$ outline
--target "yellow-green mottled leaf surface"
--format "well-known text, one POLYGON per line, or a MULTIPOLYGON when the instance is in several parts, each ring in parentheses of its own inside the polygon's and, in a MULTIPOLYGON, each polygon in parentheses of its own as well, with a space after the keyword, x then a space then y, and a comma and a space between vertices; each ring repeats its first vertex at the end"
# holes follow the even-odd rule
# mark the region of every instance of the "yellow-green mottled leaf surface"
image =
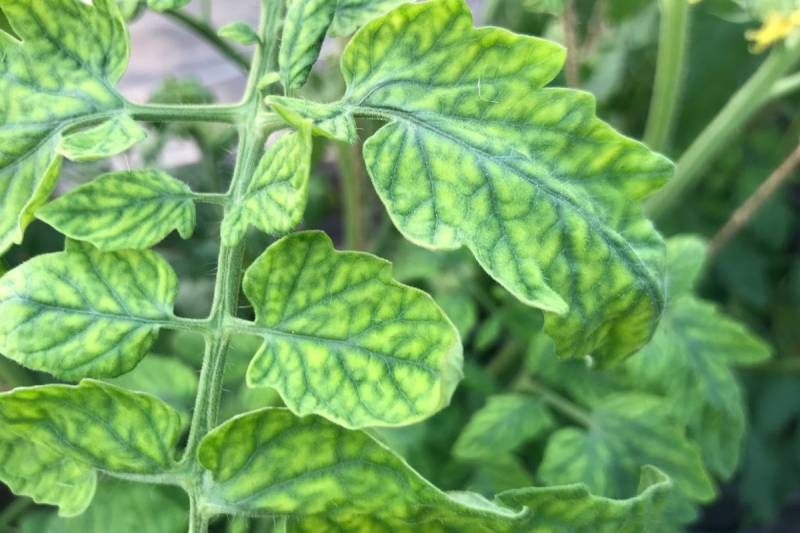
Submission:
POLYGON ((183 238, 189 238, 193 232, 195 224, 195 209, 192 192, 187 185, 161 171, 149 170, 109 173, 76 189, 46 205, 37 212, 37 217, 71 238, 88 242, 104 251, 137 250, 147 249, 163 240, 175 228, 183 238))
POLYGON ((252 330, 264 336, 265 343, 251 363, 247 376, 249 385, 275 387, 288 405, 296 414, 319 414, 347 427, 386 426, 407 424, 426 418, 447 405, 461 376, 462 350, 457 331, 430 297, 423 292, 393 281, 390 263, 368 254, 335 251, 329 238, 321 232, 304 232, 291 235, 272 245, 245 274, 244 291, 256 310, 256 327, 252 330))
POLYGON ((248 24, 244 22, 232 22, 220 28, 218 32, 219 36, 233 41, 243 45, 252 45, 258 43, 260 40, 255 30, 248 24))
POLYGON ((338 0, 334 19, 330 29, 330 33, 335 36, 348 36, 352 34, 362 26, 371 20, 386 13, 391 9, 410 0, 338 0))
POLYGON ((511 452, 525 442, 535 438, 553 428, 555 422, 549 409, 537 398, 519 394, 507 394, 490 397, 486 405, 475 414, 465 427, 455 444, 454 452, 457 456, 469 459, 485 459, 490 460, 500 454, 511 452))
POLYGON ((93 161, 123 152, 132 146, 144 140, 147 136, 147 131, 127 115, 118 115, 97 126, 71 134, 63 138, 58 150, 60 154, 71 160, 80 162, 87 161, 93 161))
POLYGON ((745 415, 742 395, 733 370, 735 366, 760 364, 770 357, 769 346, 737 322, 719 312, 714 305, 694 297, 691 292, 704 257, 702 242, 689 236, 670 239, 668 246, 671 291, 666 310, 653 339, 643 350, 626 363, 626 368, 635 382, 667 397, 681 399, 670 403, 673 414, 690 428, 693 437, 701 446, 705 461, 715 473, 726 479, 733 474, 738 463, 745 430, 745 415))
POLYGON ((134 251, 103 253, 88 245, 72 241, 66 252, 37 256, 9 272, 0 279, 0 353, 29 368, 47 372, 64 379, 75 380, 85 377, 115 377, 132 369, 145 355, 154 341, 161 326, 172 317, 172 308, 177 292, 177 279, 169 265, 159 256, 151 252, 134 251))
POLYGON ((641 533, 656 531, 661 526, 659 513, 672 488, 670 480, 663 472, 651 467, 643 467, 641 474, 638 493, 632 498, 616 500, 594 495, 584 484, 550 487, 535 487, 511 490, 498 495, 496 500, 513 507, 525 506, 533 511, 527 525, 515 530, 530 533, 641 533))
POLYGON ((287 9, 282 38, 279 61, 283 85, 287 91, 300 87, 305 84, 312 67, 319 55, 322 44, 329 27, 333 21, 337 6, 337 0, 288 0, 287 9))
POLYGON ((287 233, 301 222, 306 207, 308 195, 308 182, 312 149, 311 126, 310 122, 304 121, 298 125, 298 130, 284 135, 269 147, 259 163, 252 180, 243 198, 232 207, 225 217, 222 229, 223 242, 232 246, 242 239, 249 225, 253 225, 263 232, 274 235, 287 233))
MULTIPOLYGON (((76 0, 0 0, 0 6, 8 17, 19 40, 0 31, 0 121, 0 254, 13 243, 21 241, 25 227, 32 221, 34 213, 46 200, 56 183, 60 160, 57 154, 63 133, 70 128, 113 118, 121 113, 125 103, 113 85, 124 73, 128 61, 129 41, 126 27, 113 0, 95 0, 92 5, 76 0)), ((82 158, 90 158, 90 143, 85 143, 88 133, 77 133, 82 158)), ((102 147, 102 156, 109 155, 109 147, 121 148, 119 131, 113 130, 114 142, 102 147)))
POLYGON ((300 121, 297 117, 303 117, 313 122, 313 133, 332 139, 338 140, 352 144, 356 141, 356 125, 353 116, 348 114, 343 114, 338 106, 334 104, 323 104, 301 99, 271 96, 267 100, 267 104, 291 124, 297 126, 300 121))
POLYGON ((423 528, 426 522, 445 521, 459 523, 474 522, 474 531, 491 531, 490 525, 506 531, 525 511, 516 512, 475 496, 469 502, 443 493, 424 480, 400 458, 364 432, 347 431, 317 416, 298 418, 285 409, 265 409, 236 417, 210 433, 201 444, 198 453, 199 462, 212 473, 213 481, 202 498, 210 508, 236 512, 291 516, 289 531, 372 531, 391 531, 410 523, 423 528), (347 528, 366 519, 377 529, 347 528))
POLYGON ((97 477, 94 469, 49 447, 18 436, 4 426, 0 430, 0 480, 8 486, 15 494, 32 498, 37 503, 58 506, 61 516, 74 516, 84 511, 91 501, 95 491, 97 477))
POLYGON ((180 415, 163 402, 151 396, 127 391, 108 384, 85 379, 79 386, 51 385, 17 389, 0 395, 0 421, 5 429, 20 437, 51 449, 69 458, 101 470, 119 473, 147 474, 164 472, 174 466, 175 447, 180 434, 180 415))
POLYGON ((621 393, 607 398, 594 407, 586 428, 567 427, 558 431, 549 439, 538 474, 546 484, 585 483, 592 492, 608 497, 623 497, 636 487, 638 473, 642 465, 653 465, 669 476, 683 496, 697 502, 709 502, 715 495, 715 488, 704 467, 699 449, 687 439, 682 429, 671 421, 664 402, 657 397, 634 393, 621 393))
POLYGON ((437 0, 400 7, 362 28, 348 45, 341 62, 348 89, 339 106, 342 113, 383 117, 389 122, 365 143, 364 154, 371 177, 396 226, 413 242, 435 249, 469 248, 486 271, 522 301, 549 312, 545 327, 563 356, 592 356, 602 364, 614 363, 635 352, 650 339, 663 307, 663 241, 641 212, 641 200, 663 184, 673 171, 673 163, 624 137, 596 117, 593 97, 578 91, 543 87, 557 75, 564 62, 564 50, 554 43, 492 27, 476 30, 465 0, 437 0))

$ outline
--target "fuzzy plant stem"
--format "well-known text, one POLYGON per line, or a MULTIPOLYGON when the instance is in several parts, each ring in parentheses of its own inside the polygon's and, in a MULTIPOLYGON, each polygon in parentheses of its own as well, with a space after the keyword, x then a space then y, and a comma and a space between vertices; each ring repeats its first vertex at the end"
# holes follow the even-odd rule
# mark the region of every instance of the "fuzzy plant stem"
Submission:
POLYGON ((776 83, 800 61, 800 39, 789 45, 778 45, 745 84, 729 101, 719 113, 691 145, 679 160, 675 177, 646 203, 647 214, 657 220, 666 216, 676 208, 686 193, 691 191, 708 167, 740 132, 741 128, 771 100, 770 95, 776 83))
POLYGON ((661 18, 657 64, 654 88, 644 139, 646 144, 655 150, 664 150, 667 146, 674 123, 681 91, 688 39, 690 7, 687 0, 660 0, 661 18))
POLYGON ((224 56, 247 72, 251 64, 250 60, 236 49, 233 45, 218 35, 216 31, 204 20, 196 17, 180 10, 168 10, 163 13, 191 30, 220 52, 224 56))

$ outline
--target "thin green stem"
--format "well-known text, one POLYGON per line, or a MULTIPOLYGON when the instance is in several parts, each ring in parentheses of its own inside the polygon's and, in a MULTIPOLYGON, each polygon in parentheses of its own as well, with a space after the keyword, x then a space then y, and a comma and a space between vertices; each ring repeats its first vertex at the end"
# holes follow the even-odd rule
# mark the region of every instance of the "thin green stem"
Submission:
POLYGON ((204 20, 193 16, 183 11, 177 10, 170 10, 163 13, 165 15, 180 23, 190 29, 205 40, 222 54, 240 67, 246 72, 250 67, 250 60, 236 49, 231 43, 220 37, 214 29, 204 20))
POLYGON ((661 14, 661 21, 657 65, 653 95, 644 140, 654 150, 664 150, 673 127, 681 91, 688 38, 690 6, 688 0, 660 0, 661 14))
POLYGON ((336 142, 336 147, 340 173, 343 196, 343 222, 346 248, 352 250, 360 250, 364 248, 366 238, 365 233, 365 223, 366 219, 364 207, 365 202, 363 192, 364 178, 359 165, 359 159, 356 154, 358 147, 342 142, 336 142))
POLYGON ((783 44, 776 46, 759 68, 698 137, 678 161, 676 176, 649 201, 646 206, 649 215, 657 219, 662 218, 678 206, 684 195, 692 189, 710 165, 731 142, 747 122, 770 101, 769 95, 775 84, 800 61, 800 40, 789 46, 783 44))
POLYGON ((529 376, 525 376, 514 387, 515 390, 532 393, 538 395, 548 404, 563 415, 584 426, 589 428, 593 424, 590 413, 583 408, 566 398, 529 376))
POLYGON ((135 120, 154 122, 215 122, 236 124, 246 120, 245 114, 246 110, 242 104, 226 105, 195 105, 139 104, 128 102, 125 107, 135 120))
POLYGON ((198 193, 194 192, 196 193, 192 193, 192 199, 198 202, 210 204, 215 205, 225 206, 229 204, 230 198, 227 193, 198 193))
POLYGON ((770 100, 777 100, 789 95, 797 91, 800 91, 800 72, 788 76, 775 83, 769 95, 770 100))
POLYGON ((33 501, 27 498, 18 498, 13 501, 5 508, 0 513, 0 531, 9 531, 12 523, 20 516, 31 507, 33 506, 33 501))

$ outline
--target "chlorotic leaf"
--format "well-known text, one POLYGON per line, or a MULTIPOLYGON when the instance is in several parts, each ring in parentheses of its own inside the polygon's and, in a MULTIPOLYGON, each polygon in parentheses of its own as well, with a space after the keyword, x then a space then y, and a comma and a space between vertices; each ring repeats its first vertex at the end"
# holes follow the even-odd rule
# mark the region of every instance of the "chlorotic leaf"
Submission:
POLYGON ((731 477, 738 463, 745 429, 744 401, 733 371, 736 365, 752 365, 764 362, 770 357, 770 347, 742 325, 720 313, 714 306, 691 295, 691 285, 703 261, 702 241, 688 237, 681 237, 669 240, 668 247, 671 285, 686 284, 675 290, 653 339, 644 349, 626 363, 626 369, 635 383, 671 398, 682 399, 671 404, 672 413, 679 420, 688 425, 693 436, 701 446, 705 461, 714 472, 724 478, 731 477))
POLYGON ((297 131, 286 134, 269 147, 259 163, 252 180, 243 198, 232 207, 223 221, 222 234, 223 242, 229 245, 234 245, 242 239, 249 225, 254 226, 267 234, 286 234, 301 222, 306 206, 308 195, 308 187, 312 150, 311 123, 304 120, 298 127, 297 131))
POLYGON ((248 24, 244 22, 234 22, 225 25, 218 30, 218 35, 223 38, 245 45, 252 45, 257 43, 261 40, 255 30, 248 24))
POLYGON ((465 0, 439 0, 404 5, 365 26, 349 43, 341 62, 348 89, 338 106, 343 114, 362 113, 390 121, 365 143, 364 153, 369 173, 396 226, 411 241, 437 250, 468 246, 484 269, 523 302, 549 311, 545 326, 562 356, 590 356, 605 366, 632 354, 650 339, 663 308, 663 241, 641 212, 641 200, 664 183, 673 172, 673 163, 618 133, 597 118, 592 96, 572 90, 542 88, 561 70, 565 52, 556 44, 495 28, 475 29, 465 0))
POLYGON ((465 427, 455 444, 454 450, 455 456, 471 459, 490 459, 500 454, 512 451, 525 442, 531 440, 553 428, 555 422, 550 412, 541 400, 530 396, 515 394, 491 396, 487 404, 477 412, 465 427))
POLYGON ((408 424, 424 419, 447 405, 461 376, 462 350, 457 330, 429 296, 392 280, 390 263, 368 254, 335 251, 329 238, 321 232, 304 232, 291 235, 272 245, 246 272, 243 289, 256 311, 256 330, 266 341, 248 368, 247 379, 250 386, 271 386, 279 391, 289 408, 299 415, 320 414, 346 427, 387 426, 408 424))
MULTIPOLYGON (((0 4, 20 40, 0 31, 0 90, 4 103, 0 126, 0 214, 0 253, 22 240, 24 229, 33 219, 34 213, 46 200, 56 183, 60 161, 57 153, 65 132, 80 126, 111 120, 118 115, 124 115, 124 101, 113 86, 126 69, 129 53, 128 31, 116 5, 112 0, 95 0, 92 5, 76 0, 1 0, 0 4)), ((112 128, 115 141, 103 147, 104 155, 110 155, 110 148, 127 148, 127 143, 120 143, 120 132, 107 124, 99 127, 112 128)), ((92 149, 85 143, 88 133, 77 133, 82 148, 81 158, 88 158, 92 149)), ((68 147, 77 141, 73 138, 68 147)))
POLYGON ((63 516, 72 516, 82 513, 94 497, 97 476, 95 470, 83 463, 70 458, 48 447, 18 436, 4 426, 0 431, 0 480, 8 486, 15 494, 32 498, 37 503, 59 506, 59 513, 63 516))
POLYGON ((396 531, 405 531, 408 523, 422 528, 429 522, 446 521, 453 524, 473 523, 478 531, 508 531, 511 524, 525 514, 496 505, 475 495, 450 496, 438 490, 422 478, 400 458, 364 432, 348 431, 318 417, 297 418, 285 409, 264 409, 235 417, 211 432, 201 443, 197 454, 200 464, 211 472, 213 481, 202 497, 207 508, 226 512, 290 516, 289 531, 396 531), (383 527, 372 529, 353 527, 365 522, 383 527))
POLYGON ((337 0, 288 0, 287 5, 279 61, 283 84, 287 91, 304 85, 313 65, 319 56, 320 50, 327 31, 333 21, 337 6, 337 0))
POLYGON ((144 140, 147 136, 147 131, 127 115, 119 114, 97 126, 71 134, 62 139, 58 149, 59 153, 68 159, 79 162, 96 160, 124 152, 134 145, 144 140))
POLYGON ((38 211, 37 217, 71 238, 88 242, 104 251, 137 250, 146 249, 160 242, 175 228, 183 238, 189 238, 194 230, 196 216, 192 192, 187 185, 161 171, 150 170, 109 173, 76 189, 46 205, 38 211))
POLYGON ((172 308, 177 292, 177 276, 164 260, 152 252, 132 252, 103 253, 88 245, 72 241, 67 251, 38 256, 7 273, 0 281, 0 353, 29 368, 47 372, 64 379, 75 380, 85 377, 115 377, 132 369, 145 355, 153 343, 161 326, 172 317, 172 308))
POLYGON ((692 293, 699 280, 705 260, 705 254, 706 246, 702 239, 689 235, 670 238, 667 244, 667 286, 668 300, 675 300, 684 295, 692 293))
POLYGON ((164 11, 173 9, 177 9, 183 7, 188 4, 192 0, 147 0, 148 6, 152 9, 159 11, 164 11))
POLYGON ((297 126, 302 119, 310 119, 313 123, 313 133, 328 138, 345 142, 352 144, 356 142, 356 124, 352 115, 342 113, 337 105, 316 103, 311 101, 286 97, 280 97, 272 96, 267 99, 267 104, 291 124, 297 126))
POLYGON ((180 415, 159 399, 143 394, 130 392, 108 384, 85 379, 79 386, 51 385, 17 389, 0 395, 0 421, 5 429, 22 438, 47 447, 67 457, 99 469, 111 472, 140 474, 161 473, 173 467, 175 450, 180 433, 180 415))
POLYGON ((635 393, 621 393, 607 398, 596 406, 585 429, 568 427, 555 432, 548 442, 538 474, 547 484, 584 483, 594 492, 609 497, 623 497, 635 484, 641 465, 652 465, 666 473, 674 482, 677 490, 685 497, 696 502, 709 502, 715 495, 714 485, 704 467, 699 449, 686 438, 682 429, 671 421, 665 410, 664 402, 657 397, 635 393))
POLYGON ((334 19, 330 29, 330 33, 335 36, 348 36, 353 34, 362 26, 371 20, 386 13, 393 8, 409 0, 338 0, 334 19))
POLYGON ((574 533, 638 533, 656 531, 663 525, 659 520, 659 513, 672 488, 672 483, 664 473, 652 467, 643 467, 638 494, 631 498, 616 500, 593 495, 584 484, 550 487, 535 487, 506 491, 497 496, 498 502, 514 507, 526 506, 533 511, 527 527, 522 527, 517 531, 525 531, 529 533, 561 533, 567 531, 574 533))

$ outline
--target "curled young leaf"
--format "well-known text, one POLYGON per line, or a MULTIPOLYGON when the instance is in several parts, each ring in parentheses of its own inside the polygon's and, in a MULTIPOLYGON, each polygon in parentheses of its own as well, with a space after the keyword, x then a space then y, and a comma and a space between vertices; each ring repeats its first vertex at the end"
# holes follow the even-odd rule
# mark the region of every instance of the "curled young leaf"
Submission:
POLYGON ((287 233, 301 222, 306 206, 308 195, 308 182, 312 150, 311 124, 306 119, 297 124, 297 131, 286 134, 269 147, 259 163, 244 197, 231 208, 223 220, 222 233, 223 242, 228 245, 234 245, 242 239, 249 225, 253 225, 263 232, 274 235, 287 233))
POLYGON ((186 184, 160 171, 151 170, 110 173, 80 187, 46 205, 37 212, 36 216, 70 238, 88 242, 103 251, 140 250, 147 249, 163 240, 170 232, 177 229, 182 238, 189 238, 193 232, 195 224, 195 209, 192 192, 186 184))
POLYGON ((484 269, 522 301, 549 312, 545 327, 563 356, 592 356, 601 364, 613 364, 638 350, 651 336, 663 308, 663 241, 641 212, 640 201, 663 184, 673 171, 673 163, 624 137, 596 117, 593 97, 579 91, 543 88, 559 73, 564 61, 564 50, 554 43, 496 28, 474 29, 471 15, 464 0, 438 0, 401 6, 364 27, 348 45, 341 62, 348 89, 340 103, 328 105, 324 119, 329 125, 338 119, 329 111, 337 105, 341 115, 363 114, 389 121, 365 143, 364 153, 369 173, 396 226, 411 241, 437 250, 468 246, 484 269))
POLYGON ((221 27, 218 32, 218 35, 223 38, 228 39, 243 45, 252 45, 258 43, 260 40, 255 30, 248 24, 244 22, 233 22, 221 27))
POLYGON ((55 185, 59 169, 59 149, 82 160, 109 155, 128 146, 142 135, 124 117, 124 102, 114 86, 126 69, 129 53, 129 39, 125 24, 113 0, 95 0, 91 5, 77 0, 1 0, 0 4, 20 41, 0 30, 0 91, 4 102, 0 125, 0 215, 0 253, 21 240, 25 228, 33 219, 34 211, 43 204, 55 185), (73 134, 62 142, 65 132, 76 127, 98 123, 103 123, 93 130, 73 134), (104 132, 109 143, 98 138, 99 132, 104 132))
POLYGON ((85 377, 115 377, 132 369, 144 357, 155 340, 159 330, 172 316, 172 307, 178 291, 176 275, 162 258, 151 252, 127 252, 103 253, 86 244, 71 242, 67 251, 35 257, 6 274, 0 281, 0 353, 29 368, 46 372, 67 380, 75 380, 85 377))
POLYGON ((83 380, 79 386, 51 385, 17 389, 0 395, 0 421, 5 429, 21 438, 49 448, 65 457, 104 471, 137 474, 162 473, 175 465, 175 449, 181 430, 180 415, 163 402, 151 396, 130 392, 108 384, 91 380, 83 380))
POLYGON ((265 343, 248 368, 247 379, 250 386, 272 386, 280 392, 287 405, 297 414, 319 414, 347 427, 406 425, 424 419, 447 405, 461 376, 462 350, 457 331, 432 299, 425 293, 392 280, 391 264, 368 254, 335 251, 329 238, 321 232, 304 232, 291 235, 272 245, 246 272, 243 288, 256 313, 256 324, 252 331, 263 336, 265 343))

